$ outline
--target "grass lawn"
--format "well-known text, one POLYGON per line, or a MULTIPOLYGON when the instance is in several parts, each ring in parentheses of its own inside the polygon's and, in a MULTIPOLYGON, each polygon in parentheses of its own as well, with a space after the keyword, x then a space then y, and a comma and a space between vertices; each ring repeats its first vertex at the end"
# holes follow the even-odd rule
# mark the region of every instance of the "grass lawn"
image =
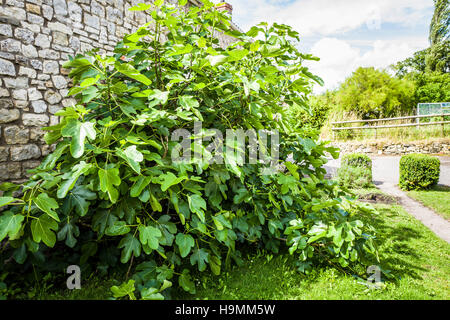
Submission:
MULTIPOLYGON (((388 280, 384 289, 369 289, 350 275, 345 275, 331 268, 321 268, 308 275, 299 274, 293 266, 292 257, 287 254, 267 256, 261 252, 247 258, 244 265, 224 272, 218 277, 205 273, 197 275, 204 284, 197 287, 197 293, 192 295, 179 291, 173 293, 173 298, 180 299, 336 299, 450 299, 450 245, 436 236, 418 221, 406 213, 399 205, 377 205, 380 215, 373 217, 363 217, 364 221, 370 219, 378 231, 382 244, 379 249, 382 269, 389 270, 398 280, 388 280)), ((112 285, 111 281, 103 283, 94 279, 82 284, 82 289, 73 291, 66 290, 59 292, 41 292, 34 298, 41 299, 108 299, 111 295, 108 288, 112 285)))
POLYGON ((428 207, 432 209, 445 218, 445 219, 450 220, 450 187, 439 185, 441 186, 436 186, 429 190, 417 191, 409 191, 407 195, 419 201, 428 207))
POLYGON ((290 257, 285 255, 275 257, 270 261, 263 257, 249 260, 244 267, 236 268, 218 278, 206 276, 208 280, 204 288, 199 288, 196 295, 191 297, 184 294, 183 298, 204 299, 446 299, 450 299, 450 267, 449 263, 450 253, 450 245, 436 236, 418 221, 405 212, 400 206, 377 205, 381 215, 374 218, 373 222, 383 243, 380 247, 381 268, 389 270, 399 279, 395 281, 388 281, 385 288, 380 290, 375 289, 367 290, 366 286, 359 284, 354 277, 342 274, 332 269, 326 268, 318 270, 308 276, 297 273, 289 262, 290 257))
POLYGON ((370 202, 376 204, 382 203, 386 204, 394 204, 398 202, 396 198, 395 197, 385 193, 379 189, 374 185, 371 186, 366 188, 362 188, 350 189, 350 190, 359 200, 364 201, 370 202))

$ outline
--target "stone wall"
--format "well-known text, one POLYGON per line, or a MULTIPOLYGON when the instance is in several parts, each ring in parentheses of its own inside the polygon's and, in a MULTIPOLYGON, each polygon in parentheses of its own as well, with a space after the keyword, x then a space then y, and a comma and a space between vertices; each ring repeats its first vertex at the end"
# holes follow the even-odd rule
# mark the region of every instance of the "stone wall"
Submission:
POLYGON ((450 155, 450 140, 441 140, 443 141, 415 142, 406 143, 386 142, 373 142, 369 143, 357 142, 333 142, 332 145, 341 149, 341 154, 352 153, 365 153, 371 155, 402 155, 412 153, 435 154, 446 155, 450 155))
MULTIPOLYGON (((135 31, 138 27, 151 19, 145 12, 127 10, 143 0, 138 0, 18 0, 0 0, 0 181, 19 181, 27 176, 27 170, 38 165, 41 158, 50 152, 50 148, 43 140, 42 127, 56 124, 59 119, 54 114, 63 107, 74 104, 74 100, 66 96, 71 83, 67 77, 68 71, 62 68, 62 64, 67 61, 69 56, 95 48, 101 48, 100 53, 111 52, 118 41, 126 34, 135 31)), ((232 39, 222 36, 221 45, 227 45, 232 39)), ((195 5, 196 1, 192 0, 190 5, 195 5)))

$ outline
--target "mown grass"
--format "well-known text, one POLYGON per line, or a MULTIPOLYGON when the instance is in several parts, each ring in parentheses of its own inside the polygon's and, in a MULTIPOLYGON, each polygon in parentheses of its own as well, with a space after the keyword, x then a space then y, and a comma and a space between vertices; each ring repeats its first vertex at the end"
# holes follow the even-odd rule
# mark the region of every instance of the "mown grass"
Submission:
POLYGON ((364 188, 356 188, 350 189, 350 193, 351 191, 359 200, 371 202, 375 204, 386 203, 391 204, 397 203, 398 201, 395 197, 388 194, 382 191, 372 184, 370 187, 364 188))
POLYGON ((419 201, 428 207, 432 209, 446 219, 450 221, 450 187, 441 185, 432 187, 430 190, 412 191, 408 192, 408 196, 409 196, 419 201))
POLYGON ((196 295, 191 297, 183 294, 182 298, 201 299, 284 299, 294 300, 315 299, 321 300, 326 299, 442 299, 446 300, 450 298, 450 289, 449 285, 450 273, 449 263, 450 251, 450 245, 439 238, 417 220, 412 217, 399 206, 377 205, 380 214, 374 218, 365 217, 364 220, 371 220, 376 229, 381 243, 380 249, 381 269, 388 270, 397 280, 388 280, 384 289, 369 289, 350 275, 345 275, 329 268, 322 268, 309 275, 304 275, 295 271, 290 257, 285 255, 275 257, 269 261, 263 256, 248 260, 243 267, 235 268, 231 271, 219 277, 205 277, 204 287, 199 288, 196 295))
MULTIPOLYGON (((217 277, 205 272, 198 275, 196 281, 198 285, 196 294, 192 295, 176 290, 172 291, 172 297, 176 299, 270 299, 293 300, 316 299, 320 300, 329 299, 441 299, 446 300, 450 299, 449 281, 450 277, 450 245, 438 237, 418 221, 405 212, 402 207, 395 205, 377 205, 380 214, 376 216, 363 216, 362 219, 373 224, 378 231, 378 237, 381 244, 379 248, 382 270, 388 270, 396 278, 387 280, 383 289, 370 289, 361 281, 350 275, 345 275, 332 268, 318 268, 308 275, 300 274, 295 270, 293 257, 287 254, 273 255, 262 252, 247 256, 242 267, 236 266, 217 277)), ((112 284, 111 281, 104 282, 95 279, 82 284, 82 290, 51 292, 43 292, 36 296, 37 299, 108 299, 111 295, 109 289, 112 284)))

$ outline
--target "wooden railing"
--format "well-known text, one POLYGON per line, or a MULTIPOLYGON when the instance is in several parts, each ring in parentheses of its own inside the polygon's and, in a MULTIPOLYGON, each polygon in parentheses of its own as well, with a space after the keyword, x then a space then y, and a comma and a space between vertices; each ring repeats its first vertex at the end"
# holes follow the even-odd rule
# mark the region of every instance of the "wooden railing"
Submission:
POLYGON ((450 124, 450 121, 446 121, 444 120, 446 116, 449 118, 450 114, 434 114, 432 115, 425 115, 409 116, 390 118, 375 119, 361 120, 354 120, 334 122, 330 123, 332 124, 333 137, 336 131, 349 130, 361 130, 370 129, 375 130, 375 139, 377 136, 377 129, 389 128, 406 127, 418 127, 423 126, 438 125, 442 125, 442 131, 444 132, 444 124, 450 124), (409 119, 416 119, 415 123, 398 124, 388 125, 376 125, 380 122, 394 121, 403 120, 407 120, 409 119), (435 117, 442 117, 442 121, 426 122, 420 122, 420 118, 432 118, 435 117), (336 127, 336 125, 347 124, 351 123, 366 123, 368 124, 363 126, 343 127, 336 127), (373 124, 375 125, 368 125, 373 124))

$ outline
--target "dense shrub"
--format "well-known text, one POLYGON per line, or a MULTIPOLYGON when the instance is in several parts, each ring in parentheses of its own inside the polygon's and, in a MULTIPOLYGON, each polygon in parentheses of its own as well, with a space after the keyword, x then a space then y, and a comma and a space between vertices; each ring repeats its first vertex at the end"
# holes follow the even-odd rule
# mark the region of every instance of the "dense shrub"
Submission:
POLYGON ((309 127, 313 129, 320 130, 327 120, 334 96, 333 92, 329 91, 323 94, 318 96, 314 96, 309 99, 309 108, 302 107, 297 105, 292 106, 288 111, 289 120, 292 127, 309 127))
POLYGON ((372 173, 370 169, 365 167, 357 166, 346 165, 342 165, 338 170, 337 175, 337 180, 340 185, 347 188, 362 188, 369 187, 372 183, 372 173))
POLYGON ((338 169, 337 176, 338 183, 342 186, 349 188, 361 188, 370 186, 372 182, 372 160, 367 155, 359 153, 353 153, 344 155, 341 160, 341 167, 338 169))
POLYGON ((415 190, 426 189, 438 183, 440 174, 440 162, 438 158, 429 155, 421 154, 409 154, 402 157, 400 161, 400 175, 399 184, 402 189, 407 190, 415 190))
POLYGON ((370 169, 371 172, 372 168, 372 161, 370 157, 365 154, 359 153, 353 153, 351 154, 347 154, 342 157, 341 161, 341 165, 347 165, 355 167, 362 167, 370 169))
MULTIPOLYGON (((293 131, 286 121, 285 108, 303 102, 311 80, 318 80, 301 63, 313 57, 299 52, 292 39, 299 40, 298 34, 286 25, 259 24, 246 33, 229 30, 229 16, 213 9, 213 4, 204 0, 205 6, 186 10, 173 6, 164 6, 152 11, 154 26, 145 25, 119 42, 113 56, 101 56, 95 51, 72 58, 64 67, 70 69, 74 85, 70 92, 78 101, 77 105, 59 111, 60 124, 47 128, 46 141, 50 144, 57 143, 55 150, 45 158, 29 181, 20 186, 3 184, 0 206, 8 206, 0 215, 0 271, 10 270, 12 277, 42 270, 61 270, 71 264, 79 264, 83 269, 107 274, 120 269, 129 281, 111 288, 115 297, 158 299, 170 297, 173 286, 196 293, 192 273, 208 270, 216 274, 232 263, 241 263, 241 248, 250 244, 276 253, 284 247, 297 257, 297 268, 304 273, 321 262, 364 272, 362 266, 375 260, 374 229, 358 220, 358 213, 374 209, 349 200, 337 184, 325 179, 326 153, 338 157, 336 149, 309 137, 307 132, 293 131), (204 143, 213 127, 223 133, 228 129, 264 129, 279 133, 279 143, 268 141, 268 149, 279 148, 279 157, 264 151, 265 145, 260 142, 260 150, 279 170, 267 174, 267 163, 240 163, 239 149, 248 160, 249 149, 233 140, 215 144, 204 143), (204 157, 173 161, 172 156, 180 145, 171 139, 171 133, 180 128, 188 130, 187 147, 204 157), (234 36, 238 41, 224 49, 218 47, 217 31, 234 36), (219 153, 226 159, 225 164, 209 161, 219 153), (197 121, 202 121, 203 130, 196 133, 194 129, 197 121), (23 193, 22 198, 14 195, 19 187, 23 193), (294 162, 284 161, 290 154, 294 162)), ((134 10, 152 9, 150 5, 139 4, 134 10)))
POLYGON ((374 69, 373 67, 367 68, 359 67, 351 76, 346 79, 339 88, 337 94, 337 98, 338 102, 334 109, 339 112, 342 118, 351 115, 355 116, 359 119, 375 119, 392 117, 399 115, 410 114, 415 110, 414 97, 414 82, 406 79, 399 79, 390 75, 387 71, 374 69))

